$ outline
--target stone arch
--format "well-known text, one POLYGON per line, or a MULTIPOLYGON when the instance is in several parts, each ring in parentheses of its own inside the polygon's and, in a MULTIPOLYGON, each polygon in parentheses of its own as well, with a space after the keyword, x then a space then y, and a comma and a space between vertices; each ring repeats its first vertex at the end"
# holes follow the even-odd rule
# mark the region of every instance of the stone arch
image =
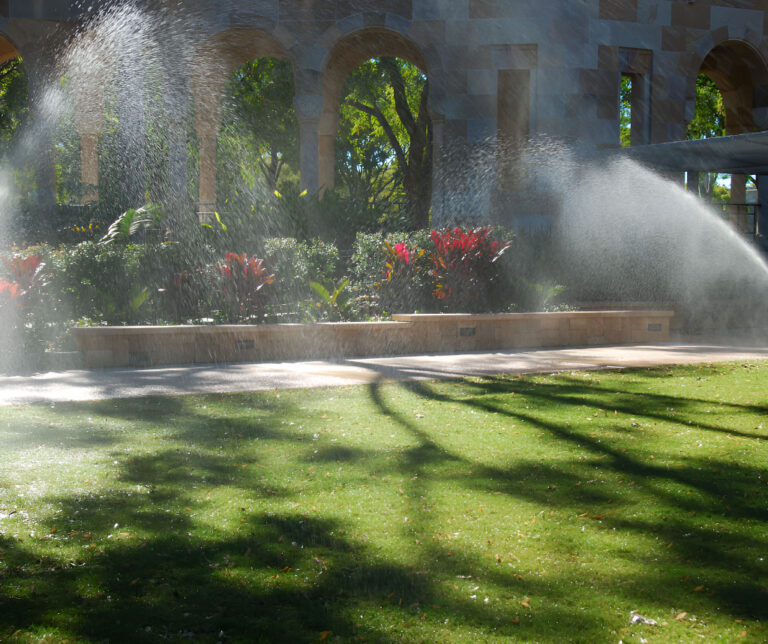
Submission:
MULTIPOLYGON (((319 186, 323 189, 332 189, 334 185, 334 148, 339 116, 339 105, 344 84, 348 76, 361 64, 370 58, 395 57, 406 60, 420 69, 432 80, 431 74, 437 66, 437 61, 433 51, 422 49, 410 39, 398 32, 386 27, 369 27, 350 32, 335 42, 328 54, 322 78, 323 108, 318 127, 319 163, 319 186)), ((430 84, 430 104, 436 92, 430 84)))
POLYGON ((705 73, 713 80, 723 96, 726 113, 726 133, 730 135, 750 132, 756 129, 768 129, 768 47, 763 40, 755 37, 750 31, 741 38, 723 38, 717 41, 707 38, 701 43, 692 59, 687 79, 687 100, 691 106, 686 117, 691 118, 696 95, 696 79, 699 73, 705 73))
POLYGON ((4 34, 0 33, 0 64, 3 64, 15 58, 22 56, 21 52, 13 41, 4 34))
POLYGON ((292 57, 284 45, 271 35, 259 30, 244 28, 234 28, 218 33, 201 46, 199 59, 203 62, 198 70, 190 70, 192 91, 195 110, 194 122, 200 149, 200 172, 198 214, 205 218, 216 209, 216 167, 217 140, 221 119, 221 106, 222 94, 228 78, 240 65, 255 58, 272 57, 287 60, 293 64, 292 57))
MULTIPOLYGON (((754 38, 751 33, 745 33, 743 39, 725 38, 717 42, 702 43, 696 59, 698 64, 689 78, 689 92, 693 97, 690 104, 695 106, 695 82, 699 73, 706 74, 714 83, 722 95, 725 117, 726 135, 735 135, 768 129, 768 47, 759 39, 754 38)), ((731 191, 729 216, 739 229, 747 230, 746 215, 746 176, 733 174, 731 178, 731 191)))

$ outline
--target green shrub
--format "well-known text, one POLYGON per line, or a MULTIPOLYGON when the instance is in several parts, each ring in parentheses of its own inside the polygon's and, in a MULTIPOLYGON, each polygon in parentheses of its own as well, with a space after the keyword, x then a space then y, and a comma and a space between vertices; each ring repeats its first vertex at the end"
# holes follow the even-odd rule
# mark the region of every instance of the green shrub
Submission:
POLYGON ((339 251, 333 244, 315 240, 310 243, 299 241, 294 238, 268 238, 263 241, 263 254, 270 270, 276 274, 277 284, 266 293, 268 312, 271 320, 304 320, 312 317, 314 291, 309 287, 312 281, 325 284, 332 284, 338 278, 340 270, 339 251))

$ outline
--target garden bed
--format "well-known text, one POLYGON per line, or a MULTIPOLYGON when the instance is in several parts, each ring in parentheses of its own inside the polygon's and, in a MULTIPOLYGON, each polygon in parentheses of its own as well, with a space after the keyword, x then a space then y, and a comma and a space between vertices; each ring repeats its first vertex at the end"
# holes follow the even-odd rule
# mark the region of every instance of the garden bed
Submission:
POLYGON ((270 361, 356 357, 378 355, 499 350, 540 347, 638 343, 668 341, 672 311, 571 311, 550 313, 452 314, 396 314, 392 321, 301 324, 80 327, 71 330, 87 368, 100 368, 133 366, 142 367, 176 364, 270 361))

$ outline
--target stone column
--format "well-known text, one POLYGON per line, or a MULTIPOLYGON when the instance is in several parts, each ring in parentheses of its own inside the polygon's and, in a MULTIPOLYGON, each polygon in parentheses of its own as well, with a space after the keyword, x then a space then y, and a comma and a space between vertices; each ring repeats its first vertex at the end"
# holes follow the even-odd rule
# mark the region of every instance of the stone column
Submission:
POLYGON ((126 50, 121 52, 121 58, 118 64, 118 107, 120 154, 121 208, 139 208, 146 202, 146 165, 147 145, 146 136, 144 71, 141 61, 142 52, 136 43, 130 42, 126 50))
POLYGON ((746 202, 746 175, 738 174, 731 175, 731 190, 730 201, 731 207, 730 218, 735 227, 741 232, 747 232, 746 212, 744 206, 746 202))
POLYGON ((165 137, 168 153, 167 174, 164 178, 167 192, 162 198, 167 209, 167 222, 170 230, 178 230, 189 215, 188 168, 187 127, 190 109, 190 99, 185 80, 174 77, 169 74, 165 80, 164 115, 168 128, 165 137))
MULTIPOLYGON (((320 186, 320 146, 319 127, 323 104, 323 98, 321 94, 306 94, 297 94, 294 98, 294 106, 299 127, 299 139, 300 173, 301 188, 311 194, 317 193, 320 186)), ((328 170, 324 170, 323 175, 327 181, 328 170)), ((327 156, 322 160, 327 161, 327 156)))
POLYGON ((28 74, 30 106, 34 130, 34 137, 33 164, 36 176, 37 186, 37 201, 42 210, 48 210, 54 207, 57 203, 55 156, 55 115, 45 110, 45 95, 52 77, 50 70, 51 62, 38 58, 27 57, 24 62, 28 74))
POLYGON ((328 190, 333 190, 335 186, 335 135, 331 134, 324 134, 320 133, 318 137, 319 152, 318 156, 319 170, 319 188, 321 192, 328 190))
POLYGON ((757 213, 758 219, 758 233, 764 240, 768 241, 768 175, 759 175, 757 178, 758 204, 758 209, 757 213))
POLYGON ((217 191, 217 142, 221 119, 221 97, 227 78, 227 72, 217 53, 213 51, 208 53, 208 67, 199 71, 193 82, 193 90, 195 113, 195 126, 199 147, 199 199, 197 207, 198 216, 201 222, 208 223, 216 209, 217 191))
POLYGON ((81 143, 81 180, 84 190, 81 199, 81 203, 85 205, 98 202, 99 196, 99 190, 98 186, 99 182, 99 154, 98 149, 99 133, 80 133, 81 143))
POLYGON ((432 219, 431 223, 433 228, 440 228, 446 224, 445 217, 445 189, 446 191, 444 172, 443 145, 445 118, 441 115, 431 113, 433 132, 433 169, 432 210, 432 219))
POLYGON ((75 86, 73 90, 75 102, 75 112, 74 117, 75 127, 81 139, 81 182, 84 189, 80 200, 83 205, 98 202, 99 198, 99 153, 98 148, 99 136, 103 128, 104 117, 103 108, 104 79, 87 78, 82 80, 84 84, 75 86))
POLYGON ((197 212, 202 221, 207 221, 209 217, 216 209, 217 150, 217 131, 209 128, 202 130, 197 128, 197 134, 199 143, 200 167, 199 199, 197 212))
POLYGON ((690 170, 686 172, 686 178, 687 188, 688 192, 692 194, 697 197, 699 196, 699 173, 696 171, 690 171, 690 170))

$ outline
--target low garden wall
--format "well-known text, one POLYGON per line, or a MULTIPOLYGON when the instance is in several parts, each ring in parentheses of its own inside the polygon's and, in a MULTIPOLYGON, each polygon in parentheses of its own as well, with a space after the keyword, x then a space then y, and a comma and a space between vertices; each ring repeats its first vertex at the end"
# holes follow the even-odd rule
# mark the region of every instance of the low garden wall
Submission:
POLYGON ((96 368, 204 363, 249 362, 338 358, 401 354, 505 350, 521 348, 660 342, 668 341, 672 311, 573 311, 548 313, 458 314, 397 314, 392 321, 301 324, 137 326, 114 327, 79 327, 71 330, 87 368, 96 368))

